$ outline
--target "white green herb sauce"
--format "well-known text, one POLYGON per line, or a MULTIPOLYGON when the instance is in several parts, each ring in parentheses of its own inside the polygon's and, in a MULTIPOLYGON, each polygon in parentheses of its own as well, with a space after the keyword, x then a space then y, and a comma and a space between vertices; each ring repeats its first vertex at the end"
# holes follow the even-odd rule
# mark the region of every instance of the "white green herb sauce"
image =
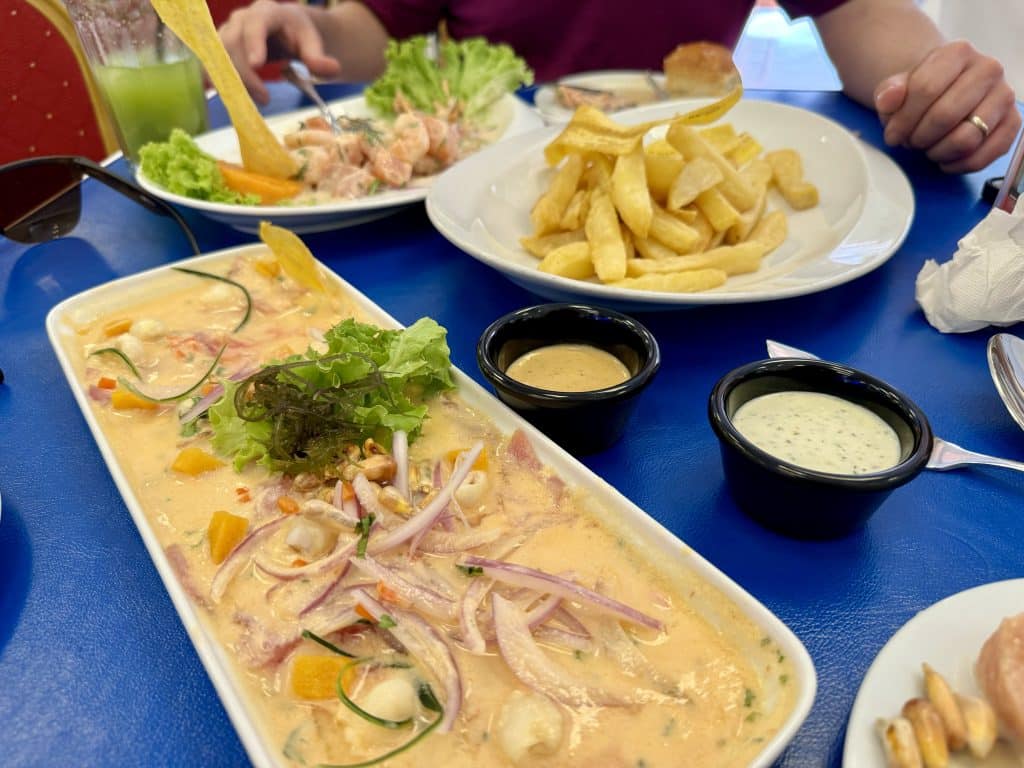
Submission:
POLYGON ((737 430, 757 447, 784 461, 804 468, 836 474, 857 475, 880 471, 896 465, 901 457, 900 441, 894 430, 878 415, 866 408, 835 396, 817 392, 785 391, 764 395, 750 400, 738 409, 732 419, 737 430))

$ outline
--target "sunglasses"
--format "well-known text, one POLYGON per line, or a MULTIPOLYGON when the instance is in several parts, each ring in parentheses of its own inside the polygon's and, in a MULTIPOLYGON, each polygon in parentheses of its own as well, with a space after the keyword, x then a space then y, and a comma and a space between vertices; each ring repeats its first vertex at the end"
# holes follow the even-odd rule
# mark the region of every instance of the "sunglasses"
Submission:
POLYGON ((162 200, 86 158, 77 156, 49 156, 16 161, 0 167, 0 236, 22 243, 42 243, 65 236, 73 230, 79 221, 81 210, 81 182, 84 176, 92 177, 157 214, 171 218, 179 225, 195 255, 201 253, 192 231, 178 212, 162 200))

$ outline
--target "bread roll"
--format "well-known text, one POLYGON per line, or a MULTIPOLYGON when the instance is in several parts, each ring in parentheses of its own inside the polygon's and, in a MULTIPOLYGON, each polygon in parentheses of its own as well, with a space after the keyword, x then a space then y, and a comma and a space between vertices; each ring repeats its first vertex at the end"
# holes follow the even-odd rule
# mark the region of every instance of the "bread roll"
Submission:
POLYGON ((739 84, 740 76, 732 58, 732 52, 726 47, 716 43, 706 42, 696 42, 678 45, 663 61, 663 67, 666 78, 666 88, 671 94, 679 96, 717 96, 726 94, 739 84))

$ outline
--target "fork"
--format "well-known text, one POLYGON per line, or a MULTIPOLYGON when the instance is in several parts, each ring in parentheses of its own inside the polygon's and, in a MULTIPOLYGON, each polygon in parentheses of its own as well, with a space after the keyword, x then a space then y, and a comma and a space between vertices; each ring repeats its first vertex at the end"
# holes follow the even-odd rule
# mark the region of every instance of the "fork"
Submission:
POLYGON ((286 63, 282 69, 282 77, 296 87, 313 102, 329 125, 332 133, 338 136, 342 131, 342 127, 328 106, 320 96, 315 89, 308 69, 301 61, 291 60, 286 63))

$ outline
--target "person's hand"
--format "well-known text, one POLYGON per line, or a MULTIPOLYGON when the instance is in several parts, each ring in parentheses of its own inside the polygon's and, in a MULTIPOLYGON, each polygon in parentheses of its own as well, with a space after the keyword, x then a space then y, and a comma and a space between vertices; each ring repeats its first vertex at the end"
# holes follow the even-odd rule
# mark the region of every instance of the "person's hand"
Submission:
POLYGON ((316 77, 329 77, 337 76, 341 68, 337 60, 324 54, 323 40, 305 6, 299 3, 279 3, 272 0, 257 0, 250 5, 234 11, 219 30, 220 36, 244 84, 257 102, 264 104, 269 101, 269 94, 256 70, 271 58, 299 58, 316 77))
POLYGON ((996 60, 982 54, 966 41, 957 41, 935 48, 912 70, 894 75, 880 82, 874 93, 875 106, 885 127, 884 138, 889 146, 901 145, 922 150, 947 173, 964 173, 984 168, 1010 148, 1021 125, 1013 90, 1005 80, 1002 65, 996 60))

